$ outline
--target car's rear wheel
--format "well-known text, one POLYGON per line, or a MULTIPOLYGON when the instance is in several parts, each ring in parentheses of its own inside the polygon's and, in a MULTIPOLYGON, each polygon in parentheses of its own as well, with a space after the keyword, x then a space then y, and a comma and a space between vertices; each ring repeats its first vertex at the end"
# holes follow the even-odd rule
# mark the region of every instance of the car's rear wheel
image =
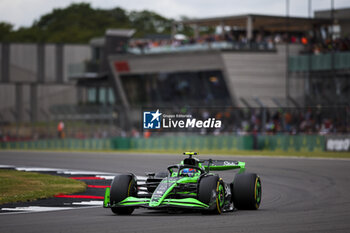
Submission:
POLYGON ((243 210, 257 210, 260 206, 262 194, 262 190, 260 177, 256 174, 250 173, 243 173, 241 174, 237 174, 233 182, 233 188, 232 192, 233 196, 233 202, 236 209, 243 210))
POLYGON ((198 192, 198 200, 204 203, 205 204, 209 205, 209 210, 206 210, 201 213, 206 214, 221 214, 224 205, 225 199, 225 190, 223 181, 217 176, 208 176, 200 179, 199 183, 198 192))
MULTIPOLYGON (((122 174, 114 177, 114 178, 111 185, 110 197, 110 201, 111 205, 117 204, 119 202, 130 196, 131 196, 135 195, 137 191, 136 188, 136 182, 134 176, 130 174, 122 174)), ((135 208, 133 207, 112 207, 111 209, 113 213, 120 215, 131 215, 135 208)))

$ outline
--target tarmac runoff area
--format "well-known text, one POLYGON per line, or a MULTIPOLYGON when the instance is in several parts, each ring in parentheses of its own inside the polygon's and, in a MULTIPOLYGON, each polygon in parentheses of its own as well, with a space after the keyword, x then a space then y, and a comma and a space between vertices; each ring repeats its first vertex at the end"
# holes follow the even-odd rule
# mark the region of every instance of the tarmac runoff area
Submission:
MULTIPOLYGON (((24 209, 23 211, 0 210, 0 232, 151 232, 300 232, 349 232, 350 226, 350 160, 344 159, 331 159, 263 157, 211 156, 217 159, 246 161, 247 172, 254 172, 260 175, 262 181, 263 195, 261 207, 258 211, 236 211, 219 215, 202 215, 198 213, 187 213, 171 214, 161 211, 153 211, 145 209, 138 209, 130 216, 116 216, 109 210, 101 207, 102 200, 57 197, 53 199, 65 200, 65 205, 57 205, 53 207, 46 199, 46 204, 36 205, 37 209, 31 211, 24 210, 29 206, 34 203, 16 204, 24 209), (48 207, 58 209, 44 209, 48 207)), ((103 153, 80 153, 0 151, 0 164, 9 165, 13 168, 32 169, 54 168, 43 172, 68 171, 72 174, 60 174, 73 177, 99 177, 102 179, 94 179, 86 180, 89 186, 108 186, 111 180, 107 179, 117 173, 132 172, 141 178, 148 172, 165 170, 168 165, 178 163, 183 157, 182 155, 103 153)), ((231 171, 220 172, 225 181, 232 181, 234 176, 231 171)), ((94 192, 90 196, 100 196, 104 188, 87 188, 94 192)), ((212 157, 207 155, 203 156, 198 157, 205 159, 212 157)), ((17 208, 14 204, 5 208, 17 208)))

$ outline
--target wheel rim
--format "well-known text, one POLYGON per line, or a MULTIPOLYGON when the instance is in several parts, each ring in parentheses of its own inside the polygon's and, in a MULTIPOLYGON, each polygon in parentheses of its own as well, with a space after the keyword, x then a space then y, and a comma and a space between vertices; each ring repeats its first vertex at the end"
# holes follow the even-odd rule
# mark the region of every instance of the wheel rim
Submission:
POLYGON ((259 207, 261 200, 261 185, 260 178, 258 177, 256 178, 255 187, 255 196, 256 208, 260 208, 259 207))
POLYGON ((219 206, 222 207, 224 203, 224 188, 222 184, 219 184, 218 193, 219 206))

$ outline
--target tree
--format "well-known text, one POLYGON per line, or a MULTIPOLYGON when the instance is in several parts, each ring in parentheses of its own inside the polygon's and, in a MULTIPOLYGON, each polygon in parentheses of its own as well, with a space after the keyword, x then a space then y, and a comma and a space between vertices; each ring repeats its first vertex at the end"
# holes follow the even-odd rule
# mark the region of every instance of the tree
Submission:
POLYGON ((171 26, 172 20, 166 18, 153 12, 144 10, 144 11, 139 12, 133 11, 130 13, 129 20, 130 18, 132 28, 136 29, 136 33, 135 36, 138 37, 143 37, 147 35, 148 34, 170 34, 171 32, 171 26))
POLYGON ((13 25, 10 24, 5 22, 0 22, 0 41, 5 42, 8 36, 12 31, 13 25))
POLYGON ((106 30, 112 28, 121 28, 136 29, 135 37, 143 37, 149 34, 171 34, 171 29, 172 19, 166 18, 152 11, 136 11, 128 12, 121 8, 117 7, 109 10, 101 9, 94 9, 87 3, 77 3, 69 6, 63 9, 54 9, 49 13, 42 16, 29 27, 22 27, 17 30, 12 30, 12 25, 5 23, 0 23, 0 40, 14 42, 40 42, 63 43, 87 43, 93 38, 103 36, 106 30))

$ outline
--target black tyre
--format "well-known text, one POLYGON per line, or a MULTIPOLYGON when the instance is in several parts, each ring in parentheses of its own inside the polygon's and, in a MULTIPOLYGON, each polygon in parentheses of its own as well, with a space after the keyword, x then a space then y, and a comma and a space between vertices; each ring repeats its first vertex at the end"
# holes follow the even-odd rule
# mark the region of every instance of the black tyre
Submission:
POLYGON ((225 200, 225 190, 223 182, 218 176, 208 176, 200 179, 199 183, 198 192, 198 200, 210 206, 210 209, 201 213, 205 214, 221 214, 224 204, 225 200))
MULTIPOLYGON (((137 192, 136 188, 136 184, 134 176, 130 174, 122 174, 114 177, 114 178, 111 185, 110 196, 110 201, 111 205, 115 204, 121 201, 130 196, 134 196, 137 192)), ((129 215, 133 212, 135 208, 133 207, 112 207, 111 209, 113 213, 120 215, 129 215)))
POLYGON ((262 190, 261 185, 260 177, 256 174, 250 173, 245 173, 241 174, 237 174, 233 182, 233 189, 232 193, 233 201, 235 208, 242 210, 255 210, 259 208, 261 201, 262 190))

